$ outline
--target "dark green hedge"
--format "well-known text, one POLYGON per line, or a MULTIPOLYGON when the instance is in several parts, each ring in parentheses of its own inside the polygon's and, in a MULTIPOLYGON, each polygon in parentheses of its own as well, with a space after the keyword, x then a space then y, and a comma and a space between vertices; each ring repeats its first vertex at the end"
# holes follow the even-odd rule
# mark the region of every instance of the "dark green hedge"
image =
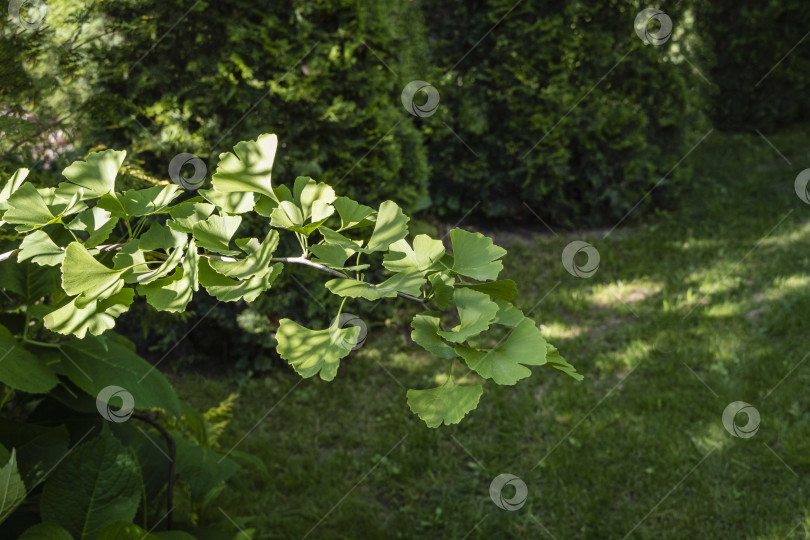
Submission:
MULTIPOLYGON (((568 225, 613 224, 685 154, 684 137, 692 101, 683 66, 669 62, 670 42, 658 47, 644 44, 634 32, 634 19, 647 2, 607 0, 590 2, 538 1, 519 3, 480 43, 476 44, 516 3, 510 0, 480 0, 476 1, 422 0, 432 42, 435 62, 443 75, 436 79, 442 102, 437 113, 424 122, 433 173, 431 179, 438 211, 460 215, 480 201, 479 212, 488 217, 503 218, 528 213, 523 201, 550 223, 568 225)), ((667 10, 676 27, 682 22, 680 10, 667 10)), ((675 183, 682 171, 676 171, 669 179, 675 183)))
POLYGON ((713 0, 709 2, 694 2, 696 27, 702 42, 707 76, 712 82, 706 105, 707 114, 717 128, 730 131, 769 131, 806 119, 810 113, 810 40, 807 34, 810 29, 810 10, 807 2, 800 0, 713 0))

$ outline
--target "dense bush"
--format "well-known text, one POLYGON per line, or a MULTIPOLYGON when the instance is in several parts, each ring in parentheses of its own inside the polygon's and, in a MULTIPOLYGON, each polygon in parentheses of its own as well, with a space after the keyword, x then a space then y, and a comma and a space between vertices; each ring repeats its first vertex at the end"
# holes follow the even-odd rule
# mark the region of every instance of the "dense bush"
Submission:
MULTIPOLYGON (((434 82, 442 97, 437 113, 424 121, 432 167, 431 186, 441 194, 434 202, 440 211, 461 215, 478 202, 484 215, 501 218, 528 212, 521 202, 526 201, 536 213, 556 224, 613 224, 685 154, 684 130, 691 101, 681 66, 670 62, 667 53, 671 42, 657 47, 644 44, 634 33, 634 19, 647 2, 609 0, 590 2, 535 1, 518 3, 508 0, 482 0, 471 2, 424 0, 422 4, 432 40, 434 62, 443 75, 434 82), (485 37, 486 33, 504 16, 503 20, 485 37)), ((681 21, 681 10, 666 8, 676 27, 681 21)), ((682 171, 676 170, 670 178, 674 182, 682 171)))
POLYGON ((806 75, 810 69, 810 48, 805 40, 810 23, 810 12, 806 3, 800 0, 737 1, 727 0, 717 0, 710 2, 695 2, 696 27, 702 42, 707 75, 713 84, 705 107, 709 117, 718 128, 733 131, 768 131, 806 118, 810 112, 810 84, 806 75))

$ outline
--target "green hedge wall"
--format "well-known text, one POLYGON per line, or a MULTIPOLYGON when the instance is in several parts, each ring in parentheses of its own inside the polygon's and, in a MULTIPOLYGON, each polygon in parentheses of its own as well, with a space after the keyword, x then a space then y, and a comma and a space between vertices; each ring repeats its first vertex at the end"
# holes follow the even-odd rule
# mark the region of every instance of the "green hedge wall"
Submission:
POLYGON ((810 8, 805 0, 712 0, 712 2, 694 2, 696 27, 701 39, 707 76, 713 83, 706 100, 706 112, 716 127, 729 131, 769 131, 806 119, 810 113, 810 79, 806 76, 810 69, 810 8))
MULTIPOLYGON (((576 227, 597 224, 612 225, 685 154, 684 135, 693 101, 683 66, 669 61, 670 42, 658 47, 644 44, 634 32, 634 19, 647 2, 608 0, 588 2, 538 1, 516 3, 510 0, 481 0, 475 1, 425 0, 421 1, 431 37, 442 101, 436 114, 424 122, 432 168, 431 185, 438 193, 434 201, 442 212, 461 214, 480 202, 479 210, 486 217, 503 218, 528 213, 524 202, 548 222, 576 227)), ((677 9, 667 11, 677 29, 682 13, 677 9)), ((683 171, 676 171, 669 179, 675 182, 683 171)))

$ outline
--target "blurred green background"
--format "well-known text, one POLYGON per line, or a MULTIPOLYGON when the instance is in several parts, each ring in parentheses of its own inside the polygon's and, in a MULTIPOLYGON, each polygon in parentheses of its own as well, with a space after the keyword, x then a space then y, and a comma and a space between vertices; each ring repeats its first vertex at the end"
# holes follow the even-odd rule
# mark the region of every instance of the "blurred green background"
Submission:
MULTIPOLYGON (((24 165, 39 186, 55 185, 64 166, 98 148, 127 149, 125 187, 166 182, 169 161, 180 152, 194 153, 214 168, 218 154, 262 133, 277 133, 281 142, 273 173, 278 184, 307 174, 368 205, 390 198, 419 217, 411 231, 439 233, 455 225, 485 232, 509 250, 505 271, 525 294, 515 302, 541 321, 543 334, 587 377, 579 384, 545 373, 510 388, 488 388, 492 396, 459 425, 430 431, 406 408, 403 389, 430 385, 431 362, 409 343, 409 305, 352 307, 369 325, 369 338, 332 383, 302 381, 275 357, 273 333, 280 317, 327 322, 337 309, 318 276, 304 268, 285 275, 283 285, 253 303, 219 304, 202 294, 178 317, 135 305, 118 326, 147 358, 163 361, 189 402, 205 408, 239 392, 235 414, 220 443, 258 454, 270 470, 268 477, 239 477, 221 494, 209 519, 259 528, 259 538, 724 538, 804 538, 809 534, 810 444, 806 315, 810 306, 809 208, 794 190, 794 178, 810 163, 806 133, 810 108, 810 10, 799 0, 697 2, 452 0, 207 1, 47 0, 43 25, 31 28, 7 17, 0 28, 0 179, 24 165), (761 429, 749 440, 730 436, 721 423, 722 410, 734 400, 752 403, 762 415, 761 429), (590 279, 573 278, 559 262, 563 247, 582 239, 598 248, 602 265, 590 279), (529 487, 526 505, 513 513, 491 502, 488 484, 503 471, 518 475, 529 487), (441 99, 433 115, 414 116, 402 104, 401 92, 414 79, 432 84, 441 99), (672 23, 672 34, 656 46, 639 38, 666 30, 655 22, 637 27, 636 16, 644 8, 659 8, 672 23)), ((25 7, 28 20, 38 21, 35 2, 25 7)))

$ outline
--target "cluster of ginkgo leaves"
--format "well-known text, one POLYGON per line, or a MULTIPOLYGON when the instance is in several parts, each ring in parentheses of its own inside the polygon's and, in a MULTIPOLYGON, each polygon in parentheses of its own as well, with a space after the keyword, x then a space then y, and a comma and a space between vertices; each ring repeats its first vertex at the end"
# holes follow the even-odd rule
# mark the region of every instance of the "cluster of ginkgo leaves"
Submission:
MULTIPOLYGON (((286 264, 304 264, 332 275, 324 286, 339 297, 371 301, 402 296, 419 302, 426 308, 412 319, 412 340, 431 354, 447 361, 450 375, 454 361, 499 385, 512 385, 531 374, 529 366, 545 365, 581 380, 575 369, 543 338, 535 323, 511 303, 517 292, 514 280, 498 279, 506 251, 481 234, 455 229, 450 232, 450 254, 441 241, 422 234, 409 241, 408 218, 395 202, 385 200, 377 210, 336 194, 331 186, 300 176, 291 187, 271 184, 271 170, 277 146, 276 135, 262 135, 257 140, 238 143, 233 152, 222 154, 210 188, 190 193, 173 183, 137 190, 115 191, 115 179, 127 153, 110 149, 93 153, 63 170, 66 181, 49 188, 37 188, 25 180, 28 170, 21 169, 0 189, 0 225, 7 224, 25 235, 16 253, 17 260, 60 268, 64 297, 56 305, 43 307, 44 326, 54 332, 80 338, 109 330, 139 295, 159 311, 182 312, 200 286, 220 301, 252 301, 271 288, 286 264), (244 214, 251 212, 269 218, 269 230, 263 238, 238 238, 244 214), (302 250, 298 254, 278 256, 279 233, 293 234, 302 250), (364 280, 364 270, 379 260, 390 276, 379 284, 364 280), (507 333, 493 348, 481 348, 482 335, 494 326, 504 326, 507 333), (109 241, 121 223, 126 235, 109 241)), ((354 326, 341 327, 339 316, 328 329, 311 329, 283 318, 277 331, 278 353, 303 377, 319 376, 332 381, 342 360, 357 346, 361 328, 354 326)), ((456 423, 477 406, 483 390, 481 384, 457 384, 449 374, 437 388, 408 390, 408 406, 431 427, 456 423)))

